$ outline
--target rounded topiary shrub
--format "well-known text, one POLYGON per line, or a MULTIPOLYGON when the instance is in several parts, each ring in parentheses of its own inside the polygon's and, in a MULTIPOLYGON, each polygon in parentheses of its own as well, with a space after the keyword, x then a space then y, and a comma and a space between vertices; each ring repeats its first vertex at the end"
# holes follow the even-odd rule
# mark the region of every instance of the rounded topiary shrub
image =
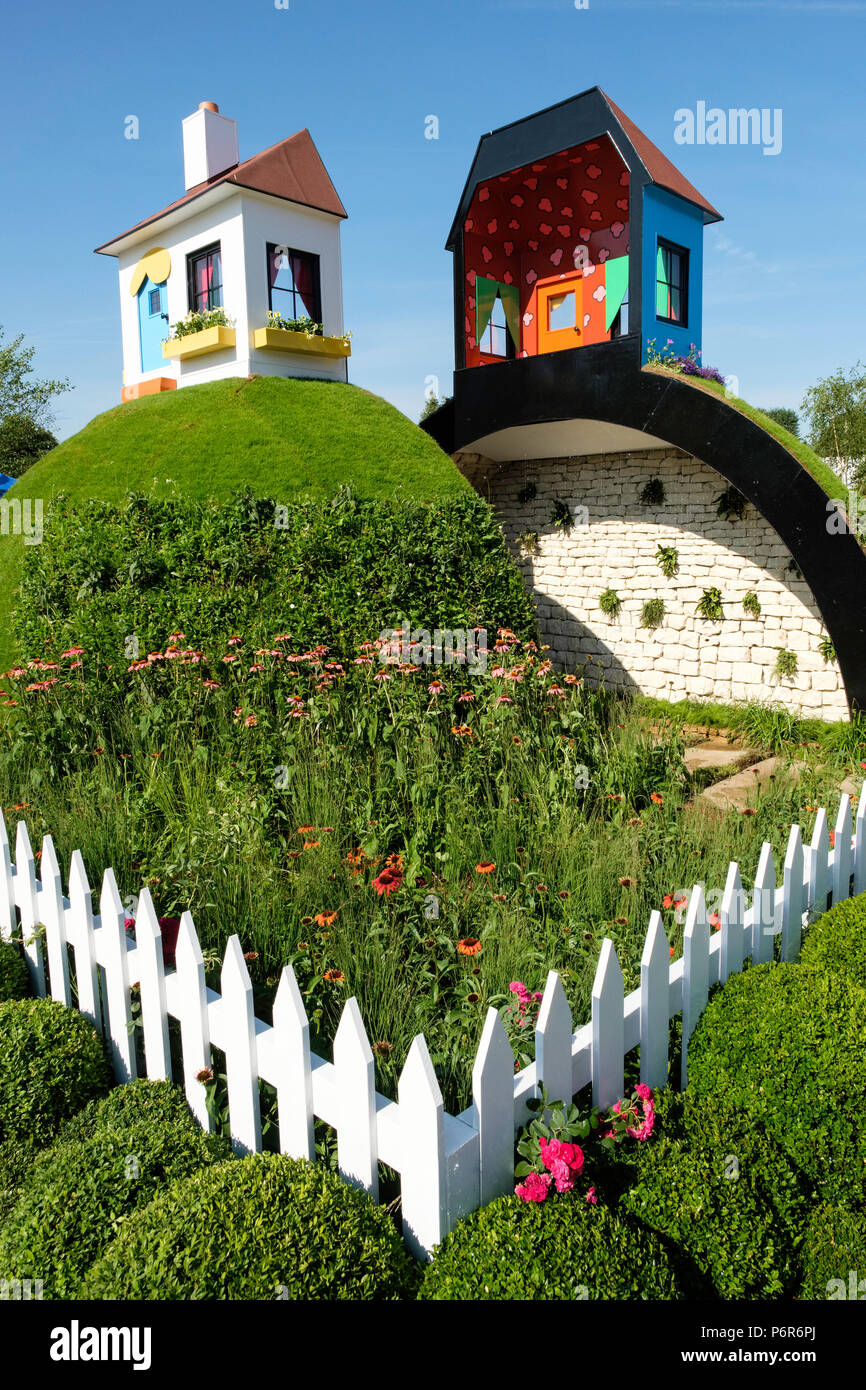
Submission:
POLYGON ((866 1280, 866 1214, 824 1204, 814 1209, 801 1251, 802 1277, 797 1297, 806 1300, 863 1298, 866 1287, 859 1287, 861 1279, 866 1280))
POLYGON ((0 941, 0 1001, 14 1000, 28 997, 31 993, 29 974, 25 960, 18 947, 10 942, 0 941))
POLYGON ((48 999, 26 999, 0 1003, 0 1144, 10 1139, 36 1147, 49 1143, 64 1120, 90 1100, 108 1091, 112 1080, 111 1066, 104 1041, 84 1015, 48 999))
POLYGON ((18 1202, 0 1230, 0 1279, 42 1279, 44 1298, 76 1298, 81 1278, 106 1248, 131 1213, 144 1206, 165 1189, 167 1183, 230 1157, 227 1143, 183 1123, 145 1123, 122 1130, 98 1129, 87 1141, 56 1143, 36 1156, 19 1191, 18 1202))
POLYGON ((183 1089, 170 1082, 141 1079, 132 1083, 116 1086, 103 1098, 92 1101, 63 1124, 57 1136, 58 1142, 87 1140, 96 1130, 122 1131, 145 1124, 151 1124, 155 1129, 163 1125, 182 1125, 197 1131, 199 1127, 188 1105, 183 1089))
POLYGON ((847 1206, 863 1204, 866 1178, 866 1133, 862 1121, 866 1092, 866 993, 840 976, 796 964, 767 963, 732 976, 709 1003, 696 1028, 689 1046, 689 1090, 711 1102, 723 1099, 726 1109, 748 1110, 754 1123, 771 1135, 815 1185, 822 1199, 847 1206))
POLYGON ((841 901, 815 921, 807 930, 801 956, 802 964, 843 975, 862 988, 866 988, 866 893, 853 898, 841 901))
POLYGON ((218 1165, 175 1183, 145 1209, 133 1215, 85 1280, 81 1296, 100 1299, 227 1300, 325 1300, 396 1299, 411 1292, 414 1271, 399 1234, 387 1213, 362 1192, 347 1186, 336 1174, 284 1155, 262 1154, 218 1165))
POLYGON ((681 1279, 689 1294, 727 1299, 770 1299, 790 1294, 799 1278, 797 1249, 811 1206, 812 1185, 771 1137, 756 1128, 751 1114, 726 1109, 724 1100, 698 1101, 688 1093, 668 1109, 668 1131, 647 1146, 633 1185, 621 1196, 619 1209, 644 1222, 678 1250, 683 1258, 681 1279))
POLYGON ((588 1205, 582 1192, 550 1197, 542 1203, 525 1203, 515 1196, 501 1197, 462 1220, 439 1247, 425 1273, 418 1297, 425 1300, 607 1300, 630 1299, 669 1300, 681 1297, 670 1259, 656 1235, 631 1217, 615 1213, 602 1203, 588 1205))

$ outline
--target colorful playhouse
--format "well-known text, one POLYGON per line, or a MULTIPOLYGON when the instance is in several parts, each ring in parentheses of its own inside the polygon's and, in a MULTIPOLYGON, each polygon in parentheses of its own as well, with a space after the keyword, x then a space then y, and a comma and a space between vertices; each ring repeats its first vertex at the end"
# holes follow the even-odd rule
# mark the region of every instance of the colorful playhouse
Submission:
POLYGON ((814 473, 779 438, 747 415, 723 387, 673 371, 656 361, 660 352, 697 355, 702 349, 703 229, 721 215, 636 125, 598 87, 482 136, 446 243, 454 258, 454 395, 423 424, 494 507, 536 598, 540 628, 558 664, 584 666, 587 679, 671 700, 772 701, 804 715, 838 720, 854 706, 866 709, 866 601, 866 554, 837 516, 845 491, 818 459, 814 473))
POLYGON ((246 160, 239 161, 237 122, 221 114, 215 103, 205 102, 182 123, 186 193, 170 204, 96 249, 97 253, 115 257, 118 263, 123 351, 123 400, 221 378, 253 374, 347 379, 348 338, 344 335, 340 230, 346 212, 307 129, 246 160), (205 323, 181 334, 172 334, 172 326, 192 315, 202 316, 205 323))

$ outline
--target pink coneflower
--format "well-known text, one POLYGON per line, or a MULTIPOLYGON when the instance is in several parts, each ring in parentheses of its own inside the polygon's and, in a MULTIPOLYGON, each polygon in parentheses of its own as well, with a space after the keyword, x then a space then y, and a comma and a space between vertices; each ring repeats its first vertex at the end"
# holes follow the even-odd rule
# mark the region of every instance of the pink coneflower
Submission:
POLYGON ((360 656, 353 659, 353 664, 361 664, 370 665, 374 664, 372 658, 365 656, 360 656))
POLYGON ((129 672, 136 672, 143 669, 147 669, 149 664, 146 660, 139 660, 131 663, 127 670, 129 672))
POLYGON ((496 704, 500 705, 505 704, 513 704, 514 702, 512 698, 506 695, 499 695, 496 700, 496 704))
POLYGON ((252 727, 257 725, 257 717, 253 714, 248 715, 244 722, 246 727, 252 727))
POLYGON ((236 646, 243 645, 243 640, 239 635, 234 635, 227 640, 227 646, 236 646))
POLYGON ((74 646, 61 653, 61 658, 67 658, 71 656, 79 656, 84 654, 84 649, 78 646, 74 646))
POLYGON ((475 701, 476 695, 471 691, 464 691, 458 698, 458 703, 470 703, 475 701))
POLYGON ((444 688, 441 682, 437 680, 433 680, 428 687, 428 693, 435 696, 441 693, 444 688))
POLYGON ((228 653, 221 658, 222 663, 229 664, 237 663, 239 659, 238 655, 234 653, 228 653))
POLYGON ((257 673, 263 671, 265 668, 262 663, 254 663, 249 669, 249 673, 257 673))
POLYGON ((219 683, 212 679, 208 679, 203 681, 204 687, 212 690, 221 688, 219 683))
POLYGON ((389 681, 392 679, 391 674, 383 670, 379 670, 374 677, 374 680, 378 682, 389 681))

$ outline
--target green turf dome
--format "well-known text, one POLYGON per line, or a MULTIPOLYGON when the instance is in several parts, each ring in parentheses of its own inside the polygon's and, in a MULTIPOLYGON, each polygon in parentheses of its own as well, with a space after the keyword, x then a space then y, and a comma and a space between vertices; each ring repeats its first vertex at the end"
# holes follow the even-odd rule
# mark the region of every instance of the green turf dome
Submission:
MULTIPOLYGON (((12 489, 7 500, 41 499, 44 505, 61 490, 77 501, 94 497, 118 501, 129 490, 167 494, 176 489, 186 496, 227 498, 235 489, 246 486, 258 495, 289 502, 303 495, 328 499, 342 484, 350 484, 358 498, 372 499, 406 496, 415 500, 437 502, 471 490, 452 462, 427 434, 386 401, 358 387, 341 383, 272 377, 229 378, 131 401, 96 417, 77 434, 40 459, 12 489)), ((0 539, 0 671, 12 661, 9 610, 14 604, 24 550, 23 536, 1 534, 0 539)))

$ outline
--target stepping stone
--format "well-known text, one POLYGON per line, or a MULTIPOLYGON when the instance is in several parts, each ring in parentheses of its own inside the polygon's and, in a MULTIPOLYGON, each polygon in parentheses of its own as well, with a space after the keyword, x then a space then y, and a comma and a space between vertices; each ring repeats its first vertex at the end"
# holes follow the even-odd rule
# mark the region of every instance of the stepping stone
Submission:
POLYGON ((692 773, 700 769, 729 767, 735 770, 753 761, 759 756, 755 750, 733 748, 726 742, 714 747, 715 739, 686 748, 682 761, 688 772, 692 773))
POLYGON ((781 757, 770 757, 754 764, 750 767, 705 789, 697 799, 697 804, 711 805, 725 812, 732 808, 742 811, 753 805, 756 799, 757 789, 768 782, 770 777, 782 770, 788 775, 796 779, 802 775, 803 764, 787 763, 781 757))

